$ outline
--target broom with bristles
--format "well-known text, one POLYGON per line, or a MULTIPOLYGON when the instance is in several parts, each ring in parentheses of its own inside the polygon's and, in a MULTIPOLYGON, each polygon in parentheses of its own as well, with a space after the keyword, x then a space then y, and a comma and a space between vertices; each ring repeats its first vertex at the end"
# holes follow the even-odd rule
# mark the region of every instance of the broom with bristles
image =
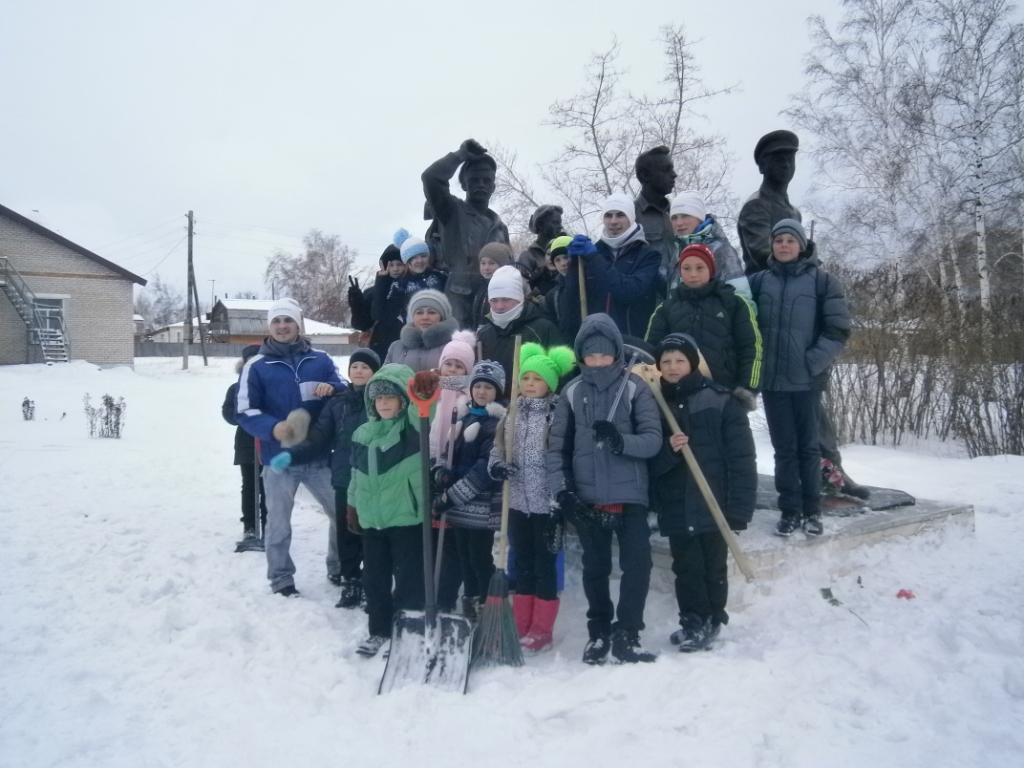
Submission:
MULTIPOLYGON (((471 668, 499 666, 523 666, 524 662, 510 602, 507 576, 505 571, 507 556, 507 534, 510 500, 510 480, 504 480, 502 490, 502 500, 498 563, 496 570, 490 581, 487 596, 475 634, 471 668)), ((519 387, 519 377, 521 336, 516 335, 514 345, 514 351, 511 400, 507 416, 507 427, 504 432, 505 462, 513 462, 513 446, 519 387)))

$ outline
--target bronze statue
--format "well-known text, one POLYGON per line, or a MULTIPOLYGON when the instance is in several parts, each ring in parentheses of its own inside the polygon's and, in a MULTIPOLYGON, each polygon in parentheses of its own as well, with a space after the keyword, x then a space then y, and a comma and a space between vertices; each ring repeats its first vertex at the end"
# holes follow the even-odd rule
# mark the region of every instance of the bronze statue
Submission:
POLYGON ((647 243, 661 254, 660 275, 664 280, 674 273, 677 249, 674 239, 674 233, 670 217, 670 202, 668 197, 674 190, 676 175, 670 149, 665 146, 657 146, 640 154, 635 161, 635 174, 642 188, 634 201, 636 222, 642 225, 647 243))
POLYGON ((802 221, 801 212, 789 202, 788 187, 795 173, 795 156, 799 146, 799 139, 793 132, 786 130, 777 130, 762 136, 754 148, 754 159, 763 177, 762 185, 743 205, 738 217, 737 226, 746 274, 750 275, 767 267, 767 260, 771 253, 770 234, 772 227, 779 221, 787 218, 802 221))
POLYGON ((473 139, 467 139, 457 150, 446 155, 429 166, 421 176, 426 200, 430 207, 440 235, 440 252, 442 260, 437 267, 449 273, 445 293, 451 303, 454 316, 462 327, 471 321, 473 295, 483 282, 477 263, 478 254, 482 246, 490 242, 509 242, 508 230, 498 215, 488 207, 495 188, 497 164, 482 146, 473 139), (449 181, 457 172, 460 185, 467 195, 465 201, 451 194, 449 181))
POLYGON ((517 262, 527 268, 530 287, 539 294, 546 295, 554 286, 557 273, 553 264, 547 257, 547 250, 552 240, 565 234, 562 223, 563 210, 559 205, 540 205, 531 216, 529 223, 529 230, 537 236, 535 241, 518 255, 517 262))

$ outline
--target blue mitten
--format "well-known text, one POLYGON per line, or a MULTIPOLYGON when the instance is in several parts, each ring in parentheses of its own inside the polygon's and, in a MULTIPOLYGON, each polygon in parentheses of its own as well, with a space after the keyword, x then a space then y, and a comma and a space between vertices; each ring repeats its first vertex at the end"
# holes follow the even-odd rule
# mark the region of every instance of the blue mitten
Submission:
POLYGON ((567 248, 567 252, 570 257, 580 257, 588 258, 594 255, 598 252, 595 244, 585 235, 575 235, 567 248))
POLYGON ((270 466, 273 472, 277 474, 283 473, 285 469, 289 467, 292 462, 292 455, 288 452, 283 452, 276 455, 270 462, 270 466))

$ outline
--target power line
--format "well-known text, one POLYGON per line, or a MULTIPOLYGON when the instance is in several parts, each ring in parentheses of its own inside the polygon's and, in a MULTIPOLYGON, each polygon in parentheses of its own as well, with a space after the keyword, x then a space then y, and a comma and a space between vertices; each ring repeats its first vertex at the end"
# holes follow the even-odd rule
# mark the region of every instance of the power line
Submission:
POLYGON ((147 276, 157 269, 171 254, 186 239, 187 235, 180 239, 164 257, 152 268, 141 276, 147 276))
POLYGON ((170 238, 166 237, 162 238, 162 241, 151 247, 137 253, 116 258, 118 262, 125 262, 134 260, 154 251, 159 251, 166 247, 167 243, 171 242, 172 237, 170 238))
POLYGON ((131 240, 168 225, 177 222, 178 217, 176 217, 170 221, 158 225, 132 236, 101 246, 98 250, 103 250, 126 241, 131 240))

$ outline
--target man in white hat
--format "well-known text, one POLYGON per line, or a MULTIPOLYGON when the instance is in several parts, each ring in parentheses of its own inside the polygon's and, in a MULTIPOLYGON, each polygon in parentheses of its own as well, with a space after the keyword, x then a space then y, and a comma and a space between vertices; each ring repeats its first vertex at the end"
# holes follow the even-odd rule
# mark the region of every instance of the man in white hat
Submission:
POLYGON ((290 556, 291 528, 290 520, 295 495, 300 484, 305 486, 323 507, 330 520, 327 564, 329 580, 334 575, 340 580, 340 562, 337 549, 335 500, 327 457, 302 465, 271 468, 274 459, 285 447, 302 441, 310 420, 315 420, 323 406, 323 399, 345 386, 332 359, 324 352, 313 349, 308 340, 301 336, 302 314, 298 305, 290 298, 276 300, 268 312, 269 335, 264 339, 259 352, 246 363, 241 372, 236 400, 236 418, 239 426, 258 439, 267 503, 267 523, 264 536, 269 578, 274 593, 287 597, 299 596, 294 581, 295 566, 290 556))

